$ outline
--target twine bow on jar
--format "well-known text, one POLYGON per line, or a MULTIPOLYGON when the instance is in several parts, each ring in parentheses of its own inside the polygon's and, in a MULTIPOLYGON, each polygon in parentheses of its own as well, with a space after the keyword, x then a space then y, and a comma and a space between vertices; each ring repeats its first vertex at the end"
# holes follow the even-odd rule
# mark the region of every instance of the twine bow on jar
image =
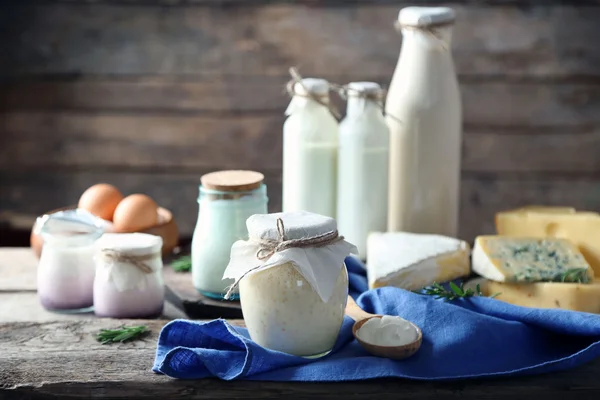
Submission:
MULTIPOLYGON (((324 247, 344 240, 344 237, 339 235, 337 230, 327 232, 314 236, 297 239, 286 239, 285 234, 285 229, 283 221, 280 217, 276 219, 278 239, 263 238, 256 241, 259 247, 256 253, 256 258, 261 261, 267 260, 276 253, 292 248, 315 248, 324 247)), ((240 276, 229 288, 223 299, 229 299, 231 295, 238 285, 241 280, 247 275, 252 272, 263 267, 262 263, 261 265, 250 269, 240 276)))
POLYGON ((147 254, 143 255, 131 255, 120 252, 110 249, 102 249, 101 252, 102 256, 106 261, 117 264, 119 263, 128 264, 133 266, 137 268, 144 273, 147 274, 153 273, 154 271, 146 262, 160 256, 160 254, 156 253, 147 254))

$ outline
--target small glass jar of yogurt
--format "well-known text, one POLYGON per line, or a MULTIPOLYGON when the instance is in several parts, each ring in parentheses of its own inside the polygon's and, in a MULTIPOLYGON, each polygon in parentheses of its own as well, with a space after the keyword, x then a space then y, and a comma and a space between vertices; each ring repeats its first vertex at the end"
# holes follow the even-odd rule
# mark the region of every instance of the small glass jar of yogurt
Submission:
POLYGON ((339 236, 336 221, 329 217, 303 211, 296 212, 254 215, 248 219, 249 241, 237 241, 231 248, 231 260, 223 277, 235 279, 234 287, 239 285, 239 295, 245 322, 252 340, 263 347, 303 357, 318 357, 329 353, 336 342, 344 317, 348 291, 348 277, 344 262, 345 257, 352 253, 357 254, 357 248, 339 236))
MULTIPOLYGON (((192 277, 195 288, 203 295, 211 298, 222 299, 228 287, 234 282, 230 279, 224 280, 223 273, 229 262, 231 247, 236 241, 247 239, 248 235, 246 221, 251 215, 256 214, 266 213, 268 200, 262 174, 252 171, 238 171, 233 170, 213 172, 202 176, 199 191, 199 214, 193 236, 191 253, 192 259, 192 277)), ((237 299, 238 295, 236 291, 230 299, 237 299)))
POLYGON ((66 313, 89 312, 93 309, 93 286, 95 274, 95 269, 93 257, 95 242, 105 231, 99 226, 80 220, 74 211, 41 216, 36 222, 35 231, 41 235, 44 244, 42 248, 37 271, 37 293, 41 304, 47 310, 66 313))
POLYGON ((163 310, 165 293, 162 271, 163 265, 161 255, 163 241, 161 237, 143 233, 106 233, 96 242, 94 258, 96 266, 96 274, 94 282, 94 313, 100 317, 123 318, 152 318, 160 316, 163 310))

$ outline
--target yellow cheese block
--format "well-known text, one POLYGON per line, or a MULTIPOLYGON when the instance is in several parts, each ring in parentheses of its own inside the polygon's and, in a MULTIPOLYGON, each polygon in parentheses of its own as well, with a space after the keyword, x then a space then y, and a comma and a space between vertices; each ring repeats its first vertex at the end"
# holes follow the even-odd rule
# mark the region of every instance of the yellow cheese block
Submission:
POLYGON ((580 211, 567 207, 553 207, 531 206, 497 213, 495 219, 497 234, 506 236, 550 237, 567 239, 576 245, 592 268, 596 276, 600 276, 600 214, 594 212, 580 211))
POLYGON ((466 283, 465 288, 475 289, 478 283, 483 296, 490 296, 499 292, 495 299, 519 306, 538 308, 554 308, 600 314, 600 278, 588 284, 547 282, 527 283, 503 283, 492 281, 482 278, 476 278, 466 283))

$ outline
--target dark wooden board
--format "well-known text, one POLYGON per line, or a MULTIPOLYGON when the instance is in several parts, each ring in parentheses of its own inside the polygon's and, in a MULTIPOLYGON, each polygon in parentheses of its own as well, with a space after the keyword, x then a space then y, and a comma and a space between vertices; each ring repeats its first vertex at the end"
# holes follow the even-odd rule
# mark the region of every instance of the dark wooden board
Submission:
MULTIPOLYGON (((48 210, 70 204, 89 186, 98 182, 114 183, 126 193, 144 192, 150 195, 162 206, 172 210, 181 233, 186 236, 192 233, 197 220, 198 207, 197 202, 199 173, 163 173, 159 170, 144 172, 94 171, 26 170, 0 171, 0 192, 8 194, 0 197, 0 209, 18 209, 29 215, 32 222, 35 216, 48 210)), ((567 205, 582 209, 600 211, 600 179, 592 177, 588 178, 569 175, 557 176, 540 176, 529 174, 501 175, 464 172, 462 181, 461 196, 460 237, 471 241, 476 235, 494 232, 494 214, 498 211, 529 204, 567 205)), ((266 173, 267 179, 270 212, 281 211, 281 189, 280 172, 266 173)))
MULTIPOLYGON (((0 130, 5 144, 0 147, 0 169, 9 170, 14 166, 44 168, 51 166, 80 168, 150 168, 176 172, 183 169, 196 171, 216 168, 255 169, 264 172, 280 170, 282 163, 282 136, 283 114, 220 117, 216 116, 180 116, 153 114, 138 115, 100 114, 89 112, 13 112, 0 114, 0 130)), ((462 169, 467 172, 551 172, 596 173, 600 166, 600 125, 588 129, 585 119, 581 118, 579 127, 557 126, 553 128, 536 127, 492 128, 467 126, 463 139, 462 169)))
POLYGON ((218 318, 231 319, 243 319, 240 302, 239 301, 217 300, 209 298, 200 294, 193 285, 191 273, 187 272, 176 272, 167 265, 163 271, 167 291, 166 298, 169 302, 182 311, 191 319, 214 319, 218 318))
MULTIPOLYGON (((373 6, 365 3, 333 7, 311 7, 289 4, 264 4, 250 6, 166 7, 132 3, 126 7, 121 4, 68 3, 24 4, 5 8, 0 18, 4 33, 0 37, 0 74, 6 77, 33 74, 174 74, 179 75, 212 73, 225 77, 233 75, 285 75, 289 66, 299 66, 309 74, 355 74, 390 77, 396 63, 401 39, 392 26, 401 4, 373 6)), ((457 69, 462 75, 524 77, 598 76, 599 53, 593 39, 600 35, 600 9, 595 7, 548 6, 548 1, 529 7, 514 5, 491 7, 456 5, 457 19, 454 43, 457 69)), ((315 6, 326 3, 314 2, 315 6)))
MULTIPOLYGON (((600 389, 600 362, 596 361, 571 371, 532 377, 449 382, 422 382, 394 379, 361 382, 329 383, 250 382, 246 381, 225 382, 213 379, 195 380, 174 380, 151 372, 158 334, 165 321, 156 321, 92 319, 93 320, 37 323, 35 322, 0 324, 0 399, 97 398, 128 399, 210 399, 223 398, 256 399, 276 399, 286 397, 304 399, 327 398, 344 400, 353 399, 401 399, 417 400, 436 399, 485 400, 543 398, 547 400, 561 400, 575 395, 580 400, 595 400, 600 389), (112 328, 124 324, 147 324, 152 330, 151 335, 140 341, 116 345, 100 345, 93 337, 100 329, 112 328)), ((240 321, 229 321, 236 325, 240 321)))
MULTIPOLYGON (((49 130, 64 131, 68 135, 73 128, 82 129, 81 124, 91 124, 90 130, 105 122, 109 129, 117 118, 164 118, 159 125, 172 124, 174 119, 207 118, 197 122, 194 130, 206 134, 216 130, 214 126, 220 119, 224 124, 228 122, 224 115, 234 119, 279 115, 281 120, 290 97, 283 90, 289 78, 288 74, 277 76, 233 76, 207 75, 188 77, 167 76, 85 77, 30 77, 19 79, 0 81, 0 109, 7 111, 32 111, 32 114, 20 112, 3 116, 1 124, 3 130, 10 134, 19 129, 30 135, 27 127, 33 125, 49 130), (44 110, 58 113, 53 118, 44 110), (43 121, 48 121, 48 126, 44 127, 43 121)), ((553 130, 597 126, 600 122, 597 110, 600 106, 600 81, 578 83, 560 82, 519 82, 473 79, 462 77, 460 86, 464 111, 464 121, 468 128, 524 127, 541 134, 549 129, 553 130)), ((357 73, 346 76, 329 72, 324 77, 342 85, 354 80, 373 80, 386 87, 392 77, 357 73)), ((121 133, 127 137, 135 137, 139 132, 129 119, 123 119, 121 133)), ((333 93, 332 98, 343 113, 344 103, 333 93)), ((183 128, 175 124, 172 129, 175 133, 183 128)), ((163 126, 160 126, 161 132, 171 132, 163 126)), ((150 133, 157 135, 158 127, 150 133)), ((281 131, 280 125, 275 131, 281 131)))

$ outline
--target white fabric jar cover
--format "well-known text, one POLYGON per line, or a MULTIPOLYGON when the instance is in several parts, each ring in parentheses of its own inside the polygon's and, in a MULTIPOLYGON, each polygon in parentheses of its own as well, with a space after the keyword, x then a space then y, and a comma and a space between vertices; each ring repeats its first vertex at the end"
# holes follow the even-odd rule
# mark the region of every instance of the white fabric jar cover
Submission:
POLYGON ((292 263, 297 270, 306 280, 320 297, 323 302, 327 302, 332 294, 345 258, 350 254, 358 254, 356 246, 347 242, 338 234, 336 221, 332 218, 304 211, 253 215, 246 222, 249 235, 249 241, 236 241, 232 247, 230 261, 223 275, 223 279, 233 278, 237 282, 249 274, 288 263, 292 263))
POLYGON ((163 241, 160 236, 142 233, 106 233, 96 243, 95 261, 96 265, 96 279, 106 282, 112 282, 118 291, 124 291, 136 288, 144 290, 153 274, 161 270, 162 266, 161 252, 163 241))

